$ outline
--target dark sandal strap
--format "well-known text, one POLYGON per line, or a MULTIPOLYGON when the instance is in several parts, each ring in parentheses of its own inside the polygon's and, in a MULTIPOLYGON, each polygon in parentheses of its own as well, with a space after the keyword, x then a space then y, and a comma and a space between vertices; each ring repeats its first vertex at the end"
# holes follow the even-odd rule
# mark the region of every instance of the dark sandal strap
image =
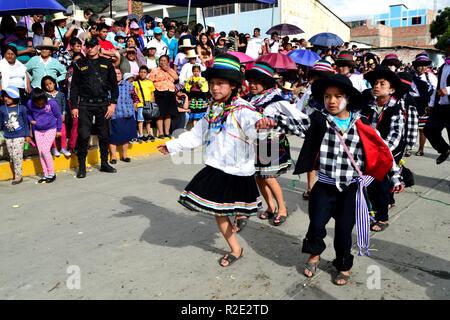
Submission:
POLYGON ((337 276, 335 277, 334 282, 337 285, 341 285, 339 286, 345 285, 349 282, 350 276, 351 275, 344 275, 343 273, 339 272, 337 276), (344 280, 344 283, 338 283, 338 281, 341 281, 339 280, 344 280))

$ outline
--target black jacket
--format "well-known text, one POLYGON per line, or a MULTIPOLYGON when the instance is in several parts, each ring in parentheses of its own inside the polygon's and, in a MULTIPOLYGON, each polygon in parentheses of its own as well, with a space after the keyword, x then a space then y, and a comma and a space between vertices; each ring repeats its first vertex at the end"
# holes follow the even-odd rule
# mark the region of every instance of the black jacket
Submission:
MULTIPOLYGON (((89 59, 85 57, 74 64, 74 68, 70 92, 70 98, 72 109, 78 108, 80 98, 101 99, 107 100, 109 96, 109 102, 113 103, 117 103, 119 92, 115 70, 110 60, 102 57, 95 59, 89 59)), ((99 105, 94 103, 93 105, 99 105)))

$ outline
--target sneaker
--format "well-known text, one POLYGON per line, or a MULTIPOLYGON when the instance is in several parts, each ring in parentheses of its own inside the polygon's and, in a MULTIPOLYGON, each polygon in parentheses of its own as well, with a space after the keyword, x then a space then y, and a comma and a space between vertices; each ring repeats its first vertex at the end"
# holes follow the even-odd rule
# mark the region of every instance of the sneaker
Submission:
POLYGON ((46 183, 47 183, 47 177, 42 177, 44 178, 39 179, 37 183, 39 184, 46 183))
POLYGON ((148 140, 152 141, 151 142, 155 141, 155 137, 153 135, 149 135, 148 138, 148 140))
POLYGON ((449 158, 450 153, 450 149, 449 149, 445 152, 440 154, 439 156, 436 160, 436 164, 440 164, 447 160, 448 156, 449 158))
POLYGON ((47 177, 46 179, 46 183, 51 183, 55 181, 56 180, 56 176, 55 174, 51 177, 47 177))
POLYGON ((59 151, 55 148, 52 148, 52 153, 55 157, 59 157, 61 155, 59 151))
POLYGON ((143 141, 144 137, 142 135, 141 137, 137 137, 138 144, 139 142, 140 144, 144 142, 143 141))
POLYGON ((61 151, 62 154, 63 152, 64 156, 69 157, 71 156, 71 152, 68 150, 64 148, 62 148, 61 151))
POLYGON ((149 138, 148 136, 143 136, 142 139, 142 141, 147 142, 149 138))

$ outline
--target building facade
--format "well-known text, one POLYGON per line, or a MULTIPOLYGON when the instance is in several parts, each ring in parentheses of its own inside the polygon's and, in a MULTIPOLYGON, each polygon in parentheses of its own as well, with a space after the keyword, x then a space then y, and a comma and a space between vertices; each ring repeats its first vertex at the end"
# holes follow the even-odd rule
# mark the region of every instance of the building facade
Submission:
POLYGON ((430 26, 433 19, 433 11, 428 9, 409 10, 404 4, 390 6, 389 13, 372 16, 374 17, 365 21, 358 21, 346 22, 351 28, 351 40, 358 41, 366 43, 376 47, 407 46, 429 48, 433 48, 436 41, 431 38, 430 31, 430 26))
MULTIPOLYGON (((287 23, 296 25, 306 32, 295 36, 308 39, 318 33, 323 32, 331 32, 336 34, 346 41, 350 40, 350 27, 341 19, 327 7, 317 0, 277 0, 275 5, 259 4, 235 4, 205 8, 204 11, 206 24, 214 23, 216 31, 222 31, 239 30, 240 32, 252 34, 254 28, 260 28, 262 36, 274 25, 282 23, 287 23)), ((197 23, 203 23, 202 9, 197 9, 197 23)))

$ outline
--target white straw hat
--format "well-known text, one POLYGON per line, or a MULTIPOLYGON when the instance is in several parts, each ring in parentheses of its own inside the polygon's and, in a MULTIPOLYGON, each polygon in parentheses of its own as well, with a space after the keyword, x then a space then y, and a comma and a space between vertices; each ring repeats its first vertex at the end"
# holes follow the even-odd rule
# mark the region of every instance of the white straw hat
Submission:
POLYGON ((67 15, 66 17, 63 12, 59 12, 55 14, 54 15, 51 21, 54 22, 52 21, 60 20, 64 20, 68 19, 67 15))

